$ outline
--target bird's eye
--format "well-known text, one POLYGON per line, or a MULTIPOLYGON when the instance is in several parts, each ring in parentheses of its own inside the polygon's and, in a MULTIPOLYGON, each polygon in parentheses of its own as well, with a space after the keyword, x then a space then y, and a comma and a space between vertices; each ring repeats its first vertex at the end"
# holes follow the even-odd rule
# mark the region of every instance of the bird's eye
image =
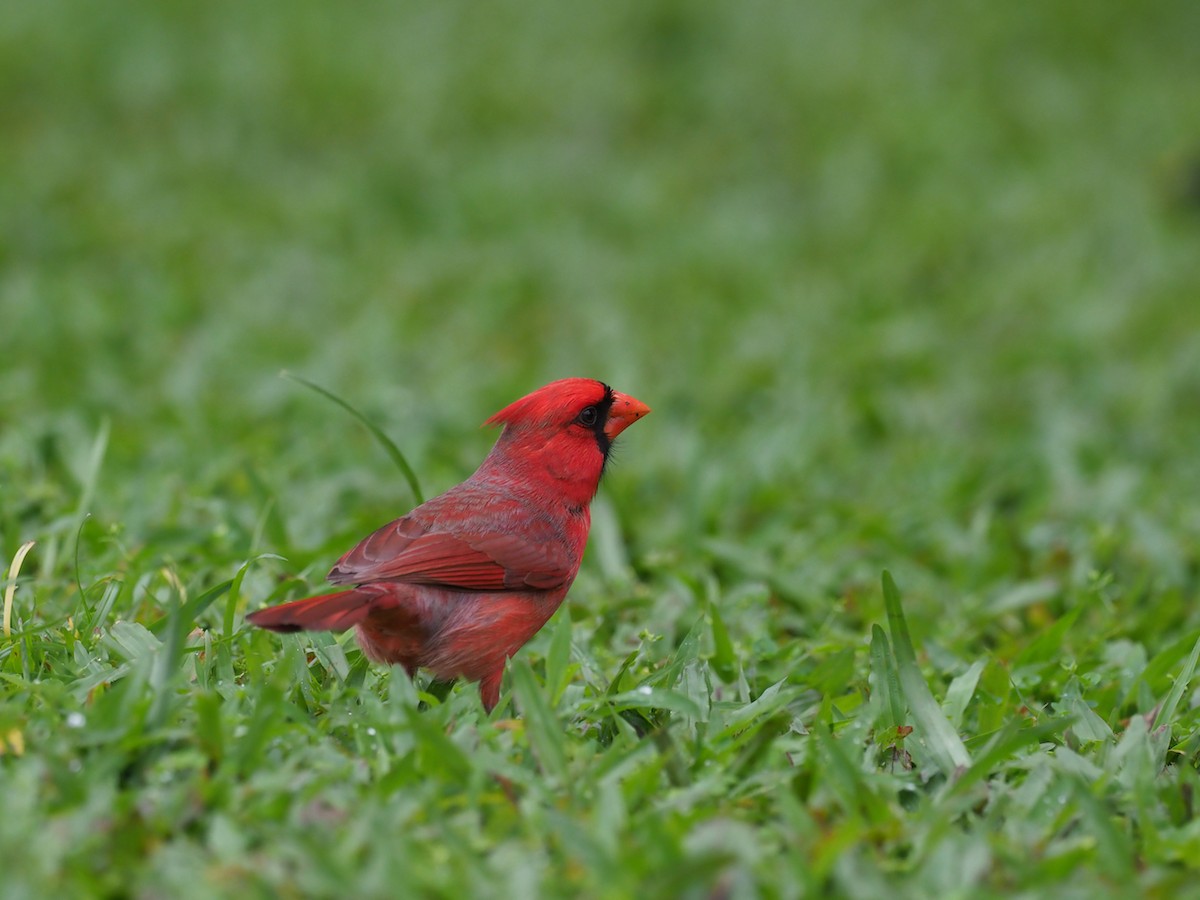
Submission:
POLYGON ((589 428, 594 427, 598 420, 598 409, 594 406, 588 406, 579 413, 576 420, 580 424, 589 428))

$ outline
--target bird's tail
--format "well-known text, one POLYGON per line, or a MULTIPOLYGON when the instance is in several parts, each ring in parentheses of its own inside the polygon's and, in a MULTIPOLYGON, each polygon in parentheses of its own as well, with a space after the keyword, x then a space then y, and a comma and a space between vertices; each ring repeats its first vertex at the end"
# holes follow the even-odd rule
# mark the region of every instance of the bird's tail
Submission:
POLYGON ((368 616, 377 597, 377 592, 356 588, 340 592, 301 599, 249 613, 246 618, 253 625, 277 632, 292 632, 306 630, 344 631, 360 623, 368 616))

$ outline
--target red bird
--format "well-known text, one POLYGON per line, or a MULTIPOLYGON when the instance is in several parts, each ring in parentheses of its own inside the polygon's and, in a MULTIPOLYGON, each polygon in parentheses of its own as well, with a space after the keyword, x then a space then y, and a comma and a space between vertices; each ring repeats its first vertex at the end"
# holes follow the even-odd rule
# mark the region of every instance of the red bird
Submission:
POLYGON ((596 380, 575 378, 553 382, 499 411, 484 424, 505 426, 483 464, 465 481, 368 536, 339 560, 327 576, 330 583, 355 586, 339 592, 298 600, 249 614, 248 622, 275 631, 357 629, 358 643, 369 658, 382 663, 399 663, 411 677, 422 667, 444 681, 460 677, 479 682, 482 702, 489 713, 497 703, 504 664, 542 627, 561 604, 578 572, 590 525, 590 505, 617 435, 650 411, 645 404, 596 380))

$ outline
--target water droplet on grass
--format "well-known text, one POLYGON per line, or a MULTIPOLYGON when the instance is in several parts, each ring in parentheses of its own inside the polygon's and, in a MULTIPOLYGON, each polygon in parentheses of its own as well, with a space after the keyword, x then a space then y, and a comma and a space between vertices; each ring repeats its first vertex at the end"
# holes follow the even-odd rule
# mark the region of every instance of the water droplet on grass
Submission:
POLYGON ((66 724, 68 728, 78 729, 83 727, 86 723, 86 719, 84 715, 77 711, 72 711, 66 717, 66 724))

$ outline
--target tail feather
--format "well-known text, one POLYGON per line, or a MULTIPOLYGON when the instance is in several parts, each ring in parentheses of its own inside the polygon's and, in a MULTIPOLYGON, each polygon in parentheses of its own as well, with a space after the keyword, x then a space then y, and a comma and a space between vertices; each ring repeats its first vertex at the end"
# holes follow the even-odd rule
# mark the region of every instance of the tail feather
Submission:
POLYGON ((351 628, 363 621, 369 615, 377 593, 356 589, 301 599, 249 613, 246 618, 253 625, 277 632, 292 632, 304 630, 318 630, 341 631, 351 628))

